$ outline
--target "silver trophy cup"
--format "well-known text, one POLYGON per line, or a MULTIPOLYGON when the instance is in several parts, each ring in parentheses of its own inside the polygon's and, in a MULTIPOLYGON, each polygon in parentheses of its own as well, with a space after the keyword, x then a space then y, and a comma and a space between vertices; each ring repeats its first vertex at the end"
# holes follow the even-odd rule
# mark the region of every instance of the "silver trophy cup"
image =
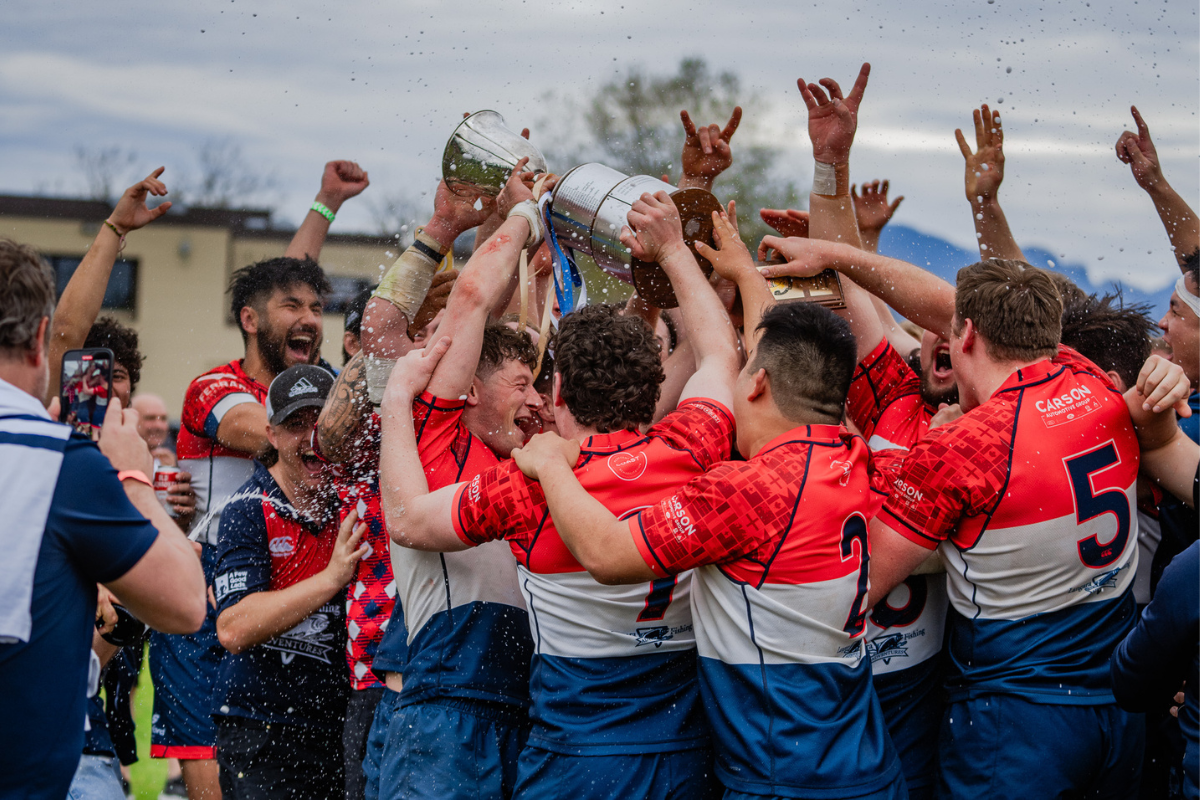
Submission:
MULTIPOLYGON (((684 240, 695 255, 695 241, 713 244, 712 212, 722 208, 718 200, 710 193, 701 189, 680 189, 653 177, 642 175, 630 177, 598 163, 588 163, 576 167, 562 177, 554 188, 550 206, 556 235, 561 245, 590 255, 602 269, 621 280, 634 286, 641 298, 661 308, 675 308, 678 303, 668 277, 657 264, 633 258, 631 252, 618 240, 632 204, 644 193, 666 191, 680 211, 684 240)), ((707 276, 713 269, 706 259, 698 256, 697 260, 707 276)))
POLYGON ((442 164, 443 178, 450 189, 459 195, 496 197, 501 190, 521 157, 530 157, 525 170, 532 172, 547 172, 547 166, 544 157, 530 142, 507 127, 502 116, 495 111, 485 110, 470 115, 459 124, 450 138, 444 151, 442 164))

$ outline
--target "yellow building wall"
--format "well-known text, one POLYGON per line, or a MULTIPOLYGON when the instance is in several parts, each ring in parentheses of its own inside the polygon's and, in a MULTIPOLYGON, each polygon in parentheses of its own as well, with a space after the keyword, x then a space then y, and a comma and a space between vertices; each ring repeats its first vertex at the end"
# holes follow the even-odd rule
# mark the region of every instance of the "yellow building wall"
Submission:
MULTIPOLYGON (((284 255, 288 238, 233 238, 225 227, 154 224, 128 235, 123 257, 138 260, 136 311, 102 310, 138 331, 140 348, 145 356, 138 392, 162 395, 173 420, 178 421, 186 388, 194 377, 244 354, 244 348, 238 328, 229 322, 226 290, 232 271, 262 259, 284 255)), ((0 234, 33 247, 43 253, 64 256, 83 256, 99 229, 98 224, 78 220, 0 217, 0 234)), ((324 249, 320 261, 329 274, 354 276, 377 281, 383 264, 389 265, 398 254, 379 246, 330 242, 324 249)), ((325 314, 324 318, 322 355, 336 367, 341 365, 342 314, 325 314)))

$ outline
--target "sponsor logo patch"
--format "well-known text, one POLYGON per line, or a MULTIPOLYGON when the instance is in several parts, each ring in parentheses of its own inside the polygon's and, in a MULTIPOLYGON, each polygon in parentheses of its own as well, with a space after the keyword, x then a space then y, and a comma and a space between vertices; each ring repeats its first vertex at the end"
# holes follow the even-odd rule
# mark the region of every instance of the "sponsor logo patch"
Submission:
POLYGON ((214 593, 218 602, 228 595, 245 591, 247 587, 248 571, 238 570, 225 573, 216 577, 214 581, 214 593))
POLYGON ((638 479, 645 471, 648 465, 648 458, 644 452, 633 454, 623 452, 614 454, 607 459, 607 463, 611 471, 620 479, 626 481, 632 481, 638 479))
POLYGON ((1069 592, 1085 592, 1090 595, 1102 593, 1103 591, 1116 588, 1119 574, 1128 565, 1123 565, 1112 570, 1104 572, 1098 575, 1079 587, 1070 589, 1069 592))
POLYGON ((289 556, 295 552, 295 543, 293 539, 290 535, 284 535, 270 539, 268 546, 272 556, 279 557, 289 556))
POLYGON ((301 377, 290 389, 288 393, 288 397, 296 397, 300 395, 318 393, 318 388, 314 385, 305 377, 301 377))

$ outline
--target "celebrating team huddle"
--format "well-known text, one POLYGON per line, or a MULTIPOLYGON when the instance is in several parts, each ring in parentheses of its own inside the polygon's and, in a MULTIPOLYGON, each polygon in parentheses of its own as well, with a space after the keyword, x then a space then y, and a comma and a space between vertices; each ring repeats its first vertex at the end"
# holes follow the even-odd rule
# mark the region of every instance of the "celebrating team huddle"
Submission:
MULTIPOLYGON (((874 252, 890 213, 886 182, 851 186, 849 158, 870 69, 864 64, 852 90, 800 81, 816 163, 809 211, 761 210, 774 229, 753 254, 740 238, 737 205, 712 198, 712 180, 730 165, 740 108, 725 127, 685 124, 684 175, 678 186, 600 168, 551 176, 534 148, 489 117, 467 117, 445 156, 467 159, 469 135, 511 136, 512 159, 457 166, 438 187, 433 215, 372 292, 347 312, 345 364, 338 374, 319 358, 321 301, 331 288, 316 260, 333 211, 367 185, 357 165, 336 161, 288 254, 235 272, 230 311, 241 327, 247 355, 199 376, 187 391, 178 454, 197 494, 191 530, 213 598, 202 629, 190 635, 153 633, 149 656, 155 684, 154 756, 180 758, 192 796, 352 798, 734 798, 1131 797, 1161 785, 1197 797, 1197 767, 1196 446, 1175 422, 1196 410, 1200 224, 1187 204, 1155 196, 1183 270, 1156 345, 1143 309, 1084 293, 1063 276, 1027 264, 995 199, 1003 174, 1000 115, 984 105, 975 115, 977 151, 958 133, 982 261, 960 269, 955 286, 916 266, 874 252), (574 260, 579 252, 636 286, 629 303, 589 303, 574 260), (457 238, 475 228, 475 250, 460 273, 439 266, 457 238), (1172 528, 1169 494, 1188 523, 1172 528)), ((1153 147, 1139 115, 1139 135, 1124 133, 1116 150, 1138 172, 1153 147)))

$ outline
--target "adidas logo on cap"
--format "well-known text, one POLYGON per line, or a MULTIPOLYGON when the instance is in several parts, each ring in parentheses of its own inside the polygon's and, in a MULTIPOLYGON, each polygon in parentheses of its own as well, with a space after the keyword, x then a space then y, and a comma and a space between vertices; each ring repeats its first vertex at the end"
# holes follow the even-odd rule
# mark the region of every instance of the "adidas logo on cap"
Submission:
POLYGON ((288 397, 291 398, 304 394, 309 394, 318 393, 318 388, 311 383, 306 377, 300 377, 288 392, 288 397))

